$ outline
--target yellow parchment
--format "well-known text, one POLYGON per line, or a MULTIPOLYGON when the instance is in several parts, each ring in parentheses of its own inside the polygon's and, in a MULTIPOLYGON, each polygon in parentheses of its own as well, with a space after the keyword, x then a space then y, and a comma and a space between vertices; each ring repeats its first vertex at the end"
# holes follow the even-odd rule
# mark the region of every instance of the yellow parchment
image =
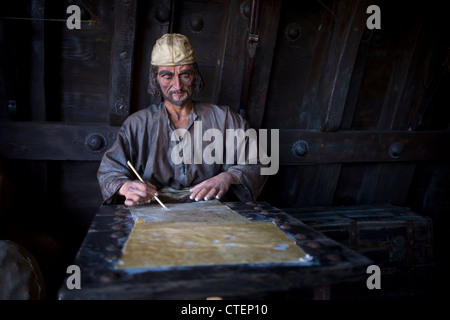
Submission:
POLYGON ((285 262, 297 262, 305 256, 305 252, 298 247, 295 242, 291 239, 272 222, 211 222, 207 221, 187 222, 183 221, 169 222, 147 222, 138 218, 125 245, 120 261, 116 264, 116 268, 144 268, 222 264, 264 263, 285 262))
POLYGON ((168 209, 164 209, 157 203, 132 207, 129 208, 134 221, 141 220, 145 222, 202 222, 220 222, 243 221, 248 221, 248 220, 232 210, 227 206, 216 200, 212 200, 208 201, 204 201, 187 203, 165 203, 168 209))

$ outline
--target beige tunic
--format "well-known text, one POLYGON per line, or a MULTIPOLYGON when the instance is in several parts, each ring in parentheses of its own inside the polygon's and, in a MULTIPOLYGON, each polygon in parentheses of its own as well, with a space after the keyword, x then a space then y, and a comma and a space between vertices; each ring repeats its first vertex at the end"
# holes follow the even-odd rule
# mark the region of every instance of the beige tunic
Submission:
MULTIPOLYGON (((224 107, 206 103, 195 102, 193 108, 190 113, 186 129, 192 140, 195 129, 200 127, 196 121, 201 121, 202 138, 206 130, 214 128, 223 133, 223 163, 216 163, 208 164, 203 160, 200 164, 186 161, 178 164, 173 163, 171 154, 175 148, 180 148, 180 141, 172 141, 171 137, 174 131, 164 104, 152 105, 133 114, 125 120, 112 147, 103 156, 97 175, 105 204, 118 203, 122 201, 118 195, 118 191, 124 182, 128 180, 135 180, 136 178, 126 163, 129 159, 143 179, 150 182, 159 188, 168 187, 175 189, 180 189, 193 186, 222 172, 228 171, 234 174, 239 178, 240 184, 230 187, 241 201, 255 200, 260 193, 266 180, 266 176, 260 174, 261 164, 237 164, 237 157, 238 153, 235 149, 235 163, 226 163, 226 142, 225 135, 226 129, 248 129, 248 123, 239 115, 228 107, 224 107)), ((202 140, 202 151, 212 142, 202 140)), ((194 143, 191 143, 191 155, 194 156, 194 143)))

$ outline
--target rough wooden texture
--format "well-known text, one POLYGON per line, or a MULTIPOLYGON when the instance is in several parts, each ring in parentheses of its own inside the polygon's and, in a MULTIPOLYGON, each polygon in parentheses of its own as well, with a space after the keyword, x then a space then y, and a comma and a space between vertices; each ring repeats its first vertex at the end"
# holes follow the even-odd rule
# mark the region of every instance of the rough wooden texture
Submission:
POLYGON ((367 205, 332 207, 288 208, 284 210, 292 216, 325 235, 369 258, 381 269, 382 290, 369 293, 363 281, 353 281, 345 286, 337 285, 331 288, 334 297, 367 299, 380 298, 432 298, 434 287, 439 280, 435 277, 436 267, 434 256, 434 234, 432 220, 428 217, 421 216, 407 208, 381 204, 379 205, 367 205))
MULTIPOLYGON (((439 158, 444 161, 450 159, 450 132, 443 131, 438 135, 434 132, 389 132, 371 131, 328 133, 313 132, 300 130, 280 130, 279 151, 280 163, 285 165, 294 164, 322 164, 345 163, 423 161, 439 158), (308 152, 303 156, 296 155, 293 144, 302 140, 308 144, 308 152), (403 143, 403 149, 397 157, 391 157, 389 148, 396 142, 403 143)), ((0 154, 7 158, 42 160, 100 160, 105 150, 110 147, 116 138, 118 127, 104 125, 70 124, 47 122, 0 122, 0 154)))
POLYGON ((361 206, 333 207, 299 208, 284 209, 285 211, 309 226, 329 237, 370 258, 379 265, 413 265, 433 262, 433 224, 430 218, 421 216, 406 208, 388 205, 365 205, 361 206))
POLYGON ((122 249, 134 224, 130 211, 125 206, 101 206, 73 263, 81 268, 82 290, 68 290, 64 281, 59 292, 59 299, 204 299, 209 296, 218 296, 227 298, 299 288, 331 284, 367 276, 365 272, 370 260, 326 237, 278 209, 263 202, 250 203, 226 203, 230 208, 245 217, 250 221, 272 221, 289 236, 296 241, 297 245, 314 258, 310 265, 299 267, 284 263, 270 264, 252 264, 179 267, 156 270, 142 270, 133 273, 115 269, 114 266, 120 257, 122 249))
POLYGON ((121 125, 124 120, 130 115, 130 108, 132 84, 132 78, 134 55, 134 49, 136 25, 136 21, 137 1, 132 0, 126 1, 118 0, 114 2, 115 21, 114 34, 112 42, 111 57, 111 77, 109 123, 116 126, 121 125))

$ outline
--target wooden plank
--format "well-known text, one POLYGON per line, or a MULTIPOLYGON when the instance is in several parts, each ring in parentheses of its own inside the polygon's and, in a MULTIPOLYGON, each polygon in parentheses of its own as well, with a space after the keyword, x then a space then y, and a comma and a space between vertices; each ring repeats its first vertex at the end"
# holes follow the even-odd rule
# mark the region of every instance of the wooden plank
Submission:
POLYGON ((270 75, 272 68, 273 58, 275 50, 277 32, 273 31, 278 29, 279 24, 282 1, 261 1, 261 7, 259 21, 259 43, 256 52, 252 76, 250 84, 248 106, 244 106, 246 109, 247 118, 250 124, 250 126, 257 129, 261 127, 263 119, 270 80, 270 75))
POLYGON ((388 132, 378 131, 341 131, 334 133, 323 133, 299 130, 280 130, 280 164, 313 164, 336 163, 379 162, 420 161, 431 160, 448 161, 450 158, 450 131, 431 131, 425 132, 397 131, 388 132), (309 150, 304 156, 299 157, 294 154, 293 149, 295 142, 303 140, 308 144, 309 150), (395 142, 399 142, 403 144, 403 149, 398 158, 392 158, 389 153, 390 146, 395 142))
POLYGON ((267 185, 270 185, 270 188, 264 188, 261 198, 270 203, 276 206, 288 208, 289 207, 294 207, 315 206, 319 205, 323 206, 332 205, 334 198, 334 193, 339 176, 341 164, 329 164, 325 165, 285 165, 280 168, 279 172, 274 176, 270 176, 267 185))
POLYGON ((245 64, 244 56, 246 39, 246 32, 243 31, 248 29, 248 20, 241 12, 241 6, 239 2, 227 0, 223 5, 224 9, 222 21, 221 32, 222 36, 221 45, 219 49, 219 54, 217 58, 218 64, 215 71, 214 80, 212 91, 212 102, 229 106, 236 111, 238 111, 243 78, 243 72, 245 64))
POLYGON ((83 124, 71 124, 47 122, 33 122, 20 123, 6 122, 0 124, 0 154, 6 158, 11 159, 44 160, 83 160, 87 161, 100 160, 104 151, 112 145, 116 138, 118 127, 112 127, 107 125, 83 124))
MULTIPOLYGON (((297 165, 348 163, 423 161, 433 160, 446 161, 450 160, 450 131, 428 132, 396 131, 391 132, 369 131, 342 131, 334 133, 326 133, 298 130, 280 130, 279 149, 280 165, 292 164, 297 165), (294 144, 301 140, 306 141, 310 150, 302 157, 296 156, 293 151, 294 144), (403 142, 404 149, 398 158, 392 158, 389 154, 389 147, 396 141, 403 142)), ((103 152, 113 144, 119 127, 91 124, 87 125, 52 122, 6 122, 0 122, 0 154, 7 158, 14 159, 57 160, 100 160, 103 152)))
POLYGON ((33 1, 31 4, 31 14, 34 20, 31 23, 32 28, 31 37, 31 65, 29 83, 30 89, 30 102, 31 120, 43 121, 46 120, 45 80, 45 74, 44 69, 45 65, 44 28, 44 11, 45 1, 41 0, 39 1, 33 1))
POLYGON ((359 1, 355 7, 354 1, 339 1, 334 22, 332 29, 332 33, 325 59, 324 72, 320 73, 321 77, 320 98, 318 108, 321 118, 318 129, 322 131, 335 131, 339 129, 344 112, 345 105, 359 46, 366 23, 367 16, 363 14, 370 1, 359 1))
POLYGON ((405 35, 405 41, 402 47, 398 48, 400 51, 398 59, 394 65, 390 76, 389 83, 378 120, 377 129, 384 130, 404 130, 408 128, 400 127, 400 124, 404 124, 403 118, 407 115, 410 105, 401 100, 409 99, 407 98, 413 93, 408 90, 411 85, 412 77, 410 74, 413 72, 412 68, 417 68, 416 63, 413 64, 420 42, 421 21, 418 21, 412 28, 410 32, 405 35))
POLYGON ((357 203, 390 203, 396 205, 405 205, 409 191, 412 178, 414 174, 416 165, 415 163, 405 162, 407 163, 383 163, 367 165, 364 169, 358 191, 356 193, 357 203))
POLYGON ((101 1, 79 4, 81 11, 81 29, 68 29, 66 25, 68 1, 61 1, 56 4, 46 5, 45 13, 48 18, 53 17, 64 18, 59 22, 45 21, 45 77, 47 114, 46 119, 50 121, 56 121, 80 123, 107 123, 109 106, 110 86, 111 47, 114 23, 114 12, 111 8, 112 4, 101 1), (88 19, 96 21, 88 23, 88 19))
MULTIPOLYGON (((407 130, 409 123, 406 118, 411 106, 411 101, 420 99, 423 93, 418 90, 411 90, 412 84, 416 77, 417 64, 421 62, 417 60, 423 40, 422 29, 423 19, 416 6, 410 6, 406 12, 402 10, 402 18, 398 18, 399 7, 389 8, 387 16, 387 28, 390 32, 386 43, 398 54, 390 72, 389 81, 381 107, 377 125, 377 130, 407 130), (398 20, 402 22, 403 28, 397 35, 395 31, 398 20), (403 14, 414 16, 414 20, 410 18, 405 19, 403 14), (401 41, 395 38, 402 34, 401 41), (394 20, 396 24, 388 24, 394 20)), ((362 195, 362 203, 375 203, 386 202, 398 205, 405 205, 416 164, 415 163, 393 164, 382 163, 372 166, 367 166, 359 194, 362 195)))
POLYGON ((340 127, 341 130, 348 130, 352 129, 352 125, 356 107, 357 103, 357 99, 359 94, 362 82, 364 75, 367 58, 370 50, 370 40, 374 34, 373 30, 370 30, 366 28, 361 40, 354 66, 351 79, 349 85, 346 101, 340 127))
POLYGON ((111 57, 111 72, 110 95, 109 125, 121 125, 130 112, 130 107, 132 83, 132 76, 134 56, 134 49, 136 22, 137 0, 129 0, 125 1, 119 0, 114 0, 115 21, 114 34, 112 42, 111 57))

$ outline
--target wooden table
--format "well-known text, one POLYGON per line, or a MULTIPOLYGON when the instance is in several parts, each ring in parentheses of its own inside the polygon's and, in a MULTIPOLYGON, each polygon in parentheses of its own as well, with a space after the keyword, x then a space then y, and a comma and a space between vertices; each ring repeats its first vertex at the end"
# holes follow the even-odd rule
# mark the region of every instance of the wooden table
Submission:
POLYGON ((252 222, 273 221, 281 230, 295 238, 297 245, 314 258, 311 264, 301 266, 281 263, 220 265, 177 267, 132 271, 113 268, 121 255, 122 249, 134 225, 134 221, 127 206, 101 206, 78 252, 73 264, 79 266, 81 273, 81 289, 69 289, 64 280, 58 295, 60 300, 84 299, 205 299, 212 296, 227 299, 268 294, 301 288, 312 288, 313 299, 329 299, 329 289, 331 284, 369 277, 366 271, 371 262, 369 259, 332 240, 284 212, 264 202, 227 202, 226 205, 252 222))

